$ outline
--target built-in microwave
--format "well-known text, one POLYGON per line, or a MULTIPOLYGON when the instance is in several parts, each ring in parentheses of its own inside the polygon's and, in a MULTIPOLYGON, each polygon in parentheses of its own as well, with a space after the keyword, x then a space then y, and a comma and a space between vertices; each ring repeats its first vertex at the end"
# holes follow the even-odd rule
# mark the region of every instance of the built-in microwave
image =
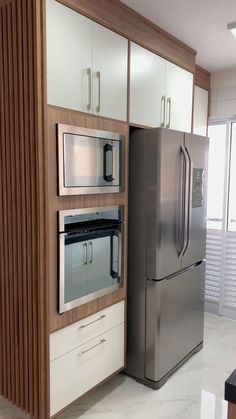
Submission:
POLYGON ((60 314, 104 295, 110 293, 123 286, 123 207, 117 206, 101 207, 72 210, 59 211, 59 310, 60 314))
POLYGON ((115 133, 59 124, 57 125, 58 143, 58 153, 59 185, 59 195, 73 195, 101 193, 115 193, 123 191, 124 181, 124 135, 115 133))

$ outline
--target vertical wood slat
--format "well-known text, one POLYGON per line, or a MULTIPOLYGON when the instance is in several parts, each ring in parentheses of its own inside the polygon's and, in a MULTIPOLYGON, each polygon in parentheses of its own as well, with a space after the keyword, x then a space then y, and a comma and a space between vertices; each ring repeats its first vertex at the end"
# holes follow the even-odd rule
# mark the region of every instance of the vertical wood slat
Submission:
POLYGON ((0 196, 1 200, 0 221, 2 228, 0 239, 0 305, 0 390, 2 395, 12 401, 35 418, 47 419, 49 410, 49 381, 47 300, 47 246, 45 242, 47 228, 46 205, 45 146, 44 126, 45 122, 44 83, 44 48, 42 23, 44 0, 0 0, 0 169, 0 196))

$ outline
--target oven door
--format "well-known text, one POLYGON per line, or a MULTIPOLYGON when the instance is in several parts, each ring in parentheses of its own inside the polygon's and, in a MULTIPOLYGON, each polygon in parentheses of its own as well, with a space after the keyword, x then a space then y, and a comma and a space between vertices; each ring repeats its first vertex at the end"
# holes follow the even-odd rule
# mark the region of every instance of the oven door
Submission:
POLYGON ((68 310, 95 299, 113 291, 121 286, 121 231, 117 228, 112 229, 95 231, 84 234, 78 233, 66 234, 64 233, 60 234, 60 281, 59 312, 60 314, 68 310))
POLYGON ((63 126, 59 125, 58 131, 59 173, 59 191, 60 195, 84 194, 89 193, 120 192, 122 189, 122 144, 121 137, 117 134, 85 129, 69 127, 63 131, 63 126))

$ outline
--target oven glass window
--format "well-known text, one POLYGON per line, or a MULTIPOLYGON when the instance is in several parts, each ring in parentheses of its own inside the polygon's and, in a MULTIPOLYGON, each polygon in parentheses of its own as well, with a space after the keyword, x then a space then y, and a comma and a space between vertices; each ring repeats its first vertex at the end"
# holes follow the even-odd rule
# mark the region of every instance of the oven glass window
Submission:
POLYGON ((59 232, 60 259, 59 310, 60 313, 92 300, 113 291, 118 287, 122 286, 122 238, 123 224, 121 218, 121 210, 116 209, 109 211, 95 211, 91 213, 85 213, 83 209, 79 214, 73 212, 73 215, 65 216, 59 232))

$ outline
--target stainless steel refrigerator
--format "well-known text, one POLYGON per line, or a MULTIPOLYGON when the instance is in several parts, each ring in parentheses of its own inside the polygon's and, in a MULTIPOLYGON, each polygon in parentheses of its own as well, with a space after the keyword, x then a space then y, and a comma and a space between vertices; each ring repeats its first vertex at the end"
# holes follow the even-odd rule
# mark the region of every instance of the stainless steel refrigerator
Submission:
POLYGON ((126 373, 153 388, 160 388, 175 370, 194 353, 201 349, 203 345, 204 309, 204 269, 206 230, 206 185, 208 146, 208 138, 162 128, 135 130, 131 136, 130 143, 129 229, 129 265, 128 288, 128 352, 126 373))

